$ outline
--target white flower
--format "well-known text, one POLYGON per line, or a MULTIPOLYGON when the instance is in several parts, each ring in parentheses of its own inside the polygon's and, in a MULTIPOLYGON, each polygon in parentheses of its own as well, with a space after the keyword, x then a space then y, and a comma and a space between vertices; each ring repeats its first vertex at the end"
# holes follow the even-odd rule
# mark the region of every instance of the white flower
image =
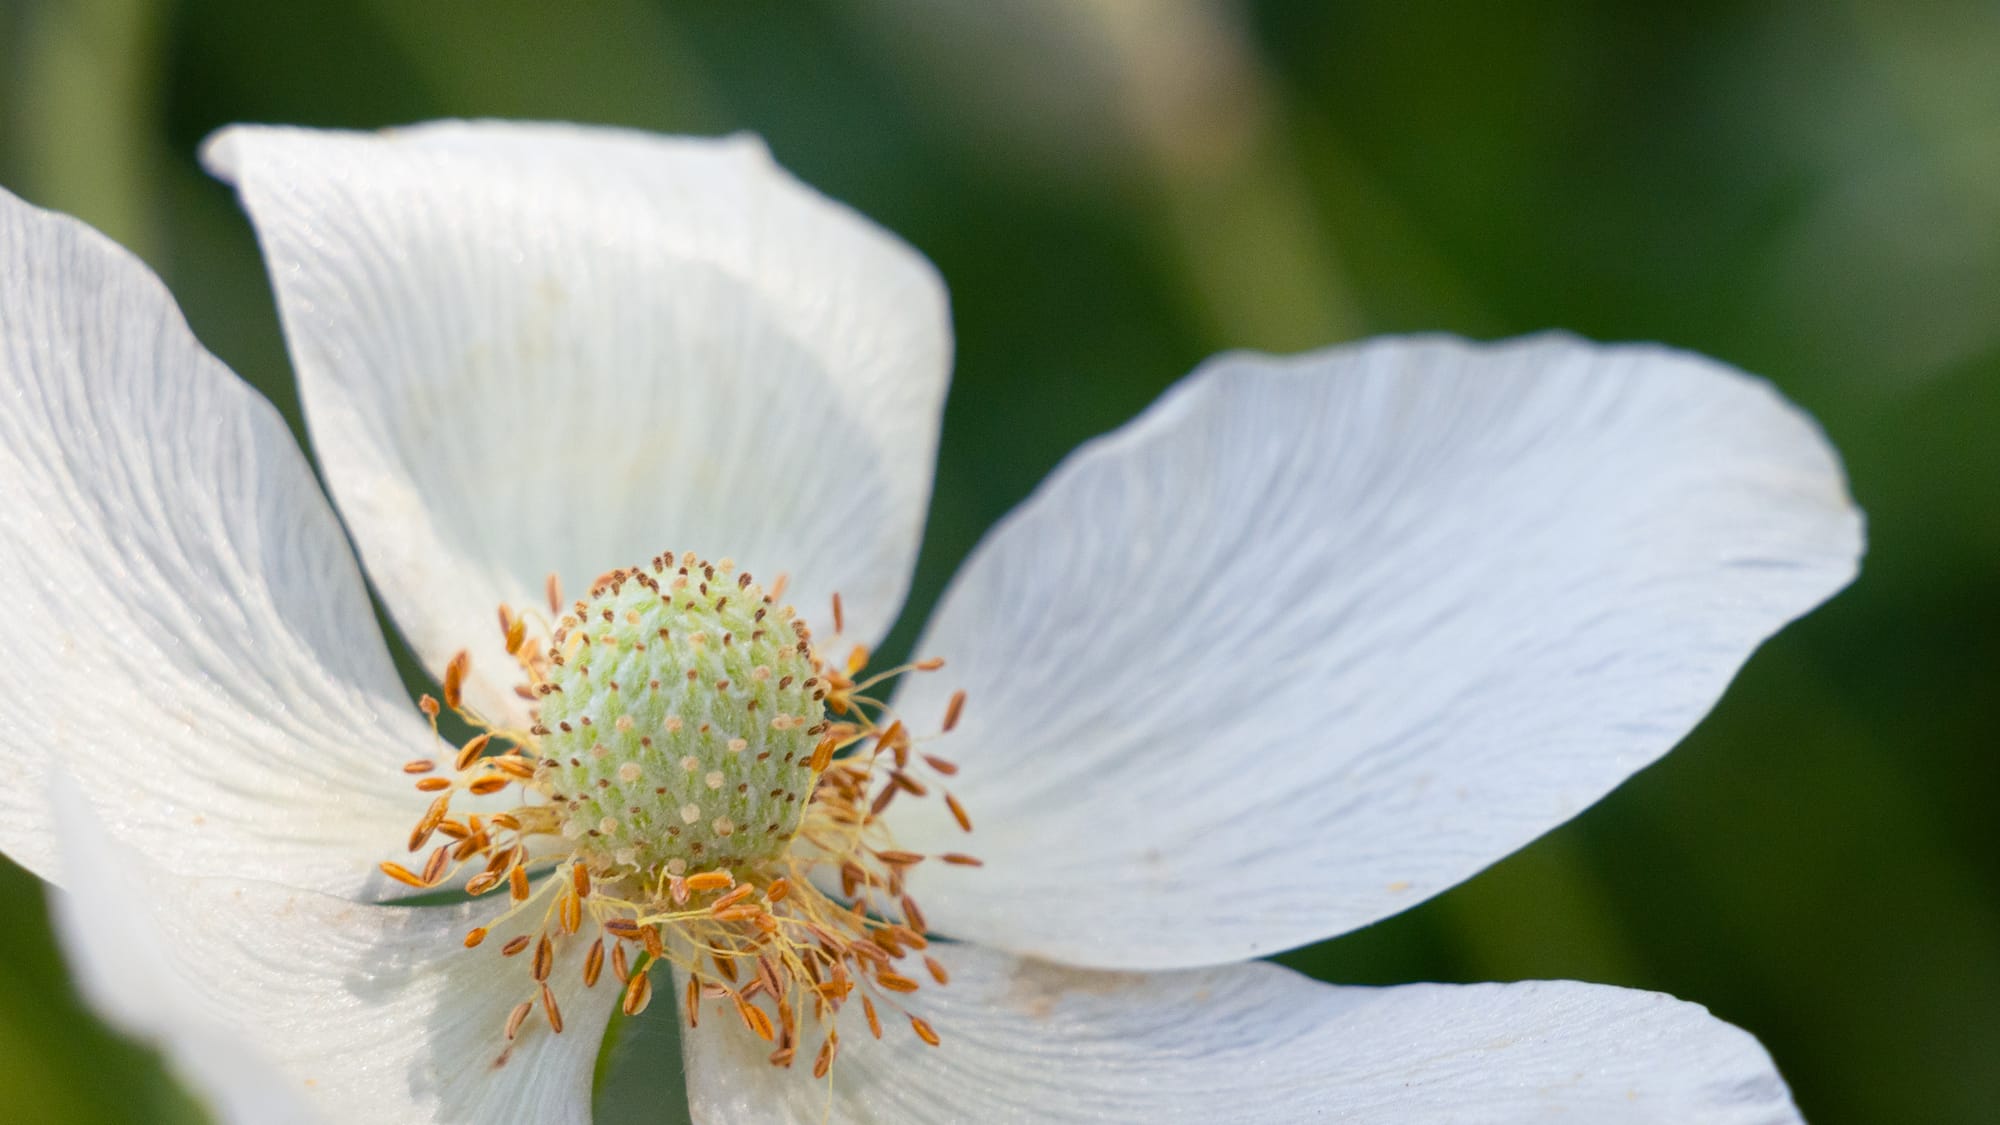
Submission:
MULTIPOLYGON (((1787 1091, 1755 1039, 1673 998, 1572 982, 1337 988, 1249 959, 1366 925, 1446 889, 1575 814, 1682 738, 1760 641, 1852 578, 1861 532, 1835 457, 1813 424, 1760 382, 1687 353, 1544 336, 1487 346, 1434 337, 1379 341, 1286 359, 1231 354, 1207 364, 1127 427, 1078 451, 966 561, 919 645, 950 668, 906 679, 894 709, 934 729, 959 688, 972 699, 928 781, 962 803, 897 799, 880 818, 903 850, 975 850, 984 867, 895 863, 843 836, 873 878, 893 867, 927 916, 942 985, 889 991, 879 1041, 852 1003, 816 1022, 801 999, 813 973, 779 967, 751 1008, 784 991, 800 1010, 793 1067, 714 998, 684 1043, 696 1119, 938 1121, 1796 1121, 1787 1091), (835 1026, 842 1044, 825 1080, 804 1063, 835 1026)), ((609 910, 606 888, 570 907, 561 873, 580 866, 628 890, 656 858, 595 844, 559 800, 535 839, 551 906, 495 921, 504 893, 454 906, 398 906, 376 863, 402 853, 438 743, 401 691, 340 528, 276 414, 198 346, 155 278, 81 224, 0 196, 0 607, 11 624, 0 732, 14 772, 0 796, 0 848, 63 887, 63 929, 86 988, 240 1121, 585 1121, 599 1036, 622 990, 584 984, 592 932, 564 933, 563 912, 609 910), (551 948, 507 960, 495 947, 546 934, 551 948)), ((222 133, 207 158, 241 192, 266 253, 326 483, 382 601, 453 699, 516 734, 543 717, 512 686, 583 672, 544 664, 546 633, 511 656, 493 614, 539 603, 551 571, 574 592, 608 569, 686 545, 775 577, 840 646, 877 640, 900 609, 920 536, 951 349, 943 286, 914 251, 783 174, 754 140, 682 140, 559 126, 442 124, 370 136, 259 128, 222 133), (819 616, 839 590, 845 629, 819 616)), ((654 766, 607 747, 602 772, 579 755, 575 784, 652 783, 654 766)), ((686 823, 748 848, 789 841, 701 807, 686 823)), ((688 771, 718 795, 733 793, 748 739, 688 771)), ((769 859, 742 859, 755 910, 776 917, 769 859)), ((452 788, 454 817, 522 803, 452 788)))

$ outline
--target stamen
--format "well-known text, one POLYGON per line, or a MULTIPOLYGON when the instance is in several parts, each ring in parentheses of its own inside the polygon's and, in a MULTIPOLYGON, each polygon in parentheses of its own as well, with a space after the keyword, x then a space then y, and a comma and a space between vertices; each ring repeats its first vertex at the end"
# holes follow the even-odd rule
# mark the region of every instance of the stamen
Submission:
POLYGON ((449 859, 449 849, 443 845, 434 850, 425 865, 422 877, 425 886, 435 886, 443 876, 444 870, 449 859))
POLYGON ((768 1042, 774 1040, 774 1031, 769 1019, 762 1010, 738 995, 734 1000, 736 1008, 745 1025, 760 1038, 768 1042))
POLYGON ((830 1071, 838 1046, 837 1034, 829 1033, 824 1042, 816 1058, 812 1073, 815 1079, 824 1079, 830 1071))
POLYGON ((378 865, 383 873, 398 881, 415 888, 424 889, 429 885, 415 874, 398 864, 386 861, 378 865))
POLYGON ((533 1009, 533 1003, 524 1001, 516 1005, 509 1014, 504 1029, 504 1037, 510 1041, 515 1039, 524 1021, 533 1009))
POLYGON ((651 973, 643 970, 629 978, 624 992, 621 1006, 626 1016, 636 1016, 642 1013, 651 1001, 652 994, 651 973))
POLYGON ((969 816, 955 796, 947 792, 943 796, 949 810, 960 827, 965 832, 970 833, 973 827, 969 816))
POLYGON ((865 1016, 873 1038, 880 1040, 883 1035, 881 1024, 875 1006, 870 998, 864 995, 862 1001, 865 1016))
POLYGON ((441 689, 443 693, 445 705, 456 711, 461 708, 463 683, 470 666, 470 653, 465 650, 459 650, 448 662, 442 682, 441 689))
POLYGON ((461 772, 467 769, 483 754, 493 737, 492 732, 484 732, 469 740, 460 750, 454 762, 454 769, 461 772))
MULTIPOLYGON (((551 1029, 554 1033, 559 1034, 563 1031, 563 1021, 560 1009, 553 993, 545 982, 540 987, 540 998, 551 1029)), ((934 1033, 926 1038, 935 1045, 936 1041, 934 1033)), ((920 1029, 920 1035, 925 1033, 920 1029)))

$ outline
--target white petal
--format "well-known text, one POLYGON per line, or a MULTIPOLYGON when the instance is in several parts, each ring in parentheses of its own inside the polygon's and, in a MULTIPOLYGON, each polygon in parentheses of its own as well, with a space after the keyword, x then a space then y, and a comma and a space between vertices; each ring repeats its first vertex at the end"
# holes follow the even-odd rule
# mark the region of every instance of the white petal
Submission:
POLYGON ((129 853, 114 843, 75 779, 58 766, 48 787, 64 880, 73 890, 52 892, 52 912, 62 942, 78 972, 78 985, 95 1008, 124 1029, 163 1048, 171 1065, 229 1121, 303 1122, 321 1120, 301 1091, 283 1079, 258 1042, 241 1027, 212 1017, 203 994, 176 967, 165 932, 150 912, 150 892, 135 902, 126 863, 129 853))
POLYGON ((41 874, 52 875, 53 850, 44 776, 51 762, 64 762, 122 834, 176 871, 236 874, 351 895, 370 883, 374 861, 399 846, 422 807, 397 765, 431 744, 388 659, 356 566, 333 516, 279 415, 196 343, 163 286, 140 262, 87 227, 0 193, 0 552, 0 615, 10 634, 0 653, 0 738, 11 772, 0 792, 0 849, 41 874))
POLYGON ((462 948, 463 932, 504 909, 504 902, 428 908, 363 905, 260 883, 175 877, 105 835, 81 801, 62 820, 66 892, 56 898, 64 944, 88 997, 112 1020, 161 1046, 179 1071, 233 1121, 252 1123, 308 1118, 339 1122, 588 1122, 593 1064, 618 990, 614 980, 586 992, 579 972, 586 942, 566 941, 549 979, 566 1026, 553 1035, 538 1009, 509 1051, 503 1028, 511 1007, 536 993, 525 955, 503 961, 497 948, 541 915, 536 909, 502 926, 477 950, 462 948))
POLYGON ((637 564, 668 548, 733 559, 766 580, 789 572, 794 602, 816 616, 841 591, 855 639, 872 644, 894 619, 906 589, 925 514, 951 346, 944 290, 930 265, 901 242, 783 173, 755 138, 686 139, 569 126, 444 123, 373 135, 234 127, 210 141, 208 165, 238 188, 264 246, 324 474, 376 585, 417 651, 434 670, 462 647, 475 653, 473 700, 495 713, 514 708, 494 620, 498 601, 541 605, 544 577, 556 571, 572 595, 612 566, 637 564))
POLYGON ((1583 809, 1678 742, 1709 709, 1756 645, 1850 580, 1860 548, 1860 524, 1835 457, 1816 427, 1763 383, 1688 353, 1544 336, 1484 347, 1443 339, 1391 340, 1286 359, 1226 356, 1198 372, 1125 430, 1082 449, 981 544, 948 591, 919 651, 950 660, 947 672, 917 679, 899 702, 918 729, 935 721, 955 683, 970 690, 963 725, 936 748, 964 765, 953 785, 978 829, 963 838, 931 801, 894 805, 902 847, 975 852, 985 868, 920 867, 911 884, 934 927, 1018 952, 1107 967, 1159 968, 1231 961, 1338 934, 1393 913, 1459 882, 1583 809))
POLYGON ((769 1047, 723 1018, 682 1034, 696 1122, 746 1121, 911 1123, 1339 1122, 1414 1125, 1567 1121, 1627 1125, 1773 1125, 1800 1121, 1781 1078, 1754 1037, 1670 996, 1565 981, 1360 988, 1327 986, 1266 962, 1151 975, 1063 969, 964 946, 932 947, 951 967, 951 984, 920 989, 908 1002, 943 1038, 940 1047, 927 1047, 896 1018, 878 1043, 859 1019, 845 1018, 830 1087, 799 1068, 781 1072, 763 1061, 769 1047))

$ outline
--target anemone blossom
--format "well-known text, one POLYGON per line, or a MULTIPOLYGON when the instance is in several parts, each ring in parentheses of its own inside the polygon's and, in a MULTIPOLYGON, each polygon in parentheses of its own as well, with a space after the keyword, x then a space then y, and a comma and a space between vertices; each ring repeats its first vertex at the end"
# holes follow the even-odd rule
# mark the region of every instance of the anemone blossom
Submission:
POLYGON ((780 171, 755 139, 675 139, 572 126, 444 123, 372 135, 238 127, 209 142, 207 165, 237 188, 263 245, 333 514, 278 414, 198 345, 162 285, 129 255, 77 222, 0 197, 0 605, 12 623, 0 733, 15 773, 0 795, 0 848, 58 885, 65 941, 86 991, 236 1120, 585 1122, 606 1021, 668 996, 682 1022, 688 1092, 697 1121, 1796 1121, 1786 1087, 1753 1037, 1671 997, 1567 981, 1371 988, 1325 985, 1255 958, 1365 926, 1449 888, 1574 815, 1685 736, 1760 642, 1853 577, 1862 537, 1837 459, 1814 424, 1762 382, 1692 354, 1547 335, 1488 345, 1435 337, 1380 340, 1285 358, 1230 353, 1206 363, 1131 423, 1075 453, 964 562, 906 667, 873 669, 869 652, 902 608, 924 522, 951 352, 945 288, 918 253, 780 171), (412 708, 379 635, 361 570, 441 690, 412 708))

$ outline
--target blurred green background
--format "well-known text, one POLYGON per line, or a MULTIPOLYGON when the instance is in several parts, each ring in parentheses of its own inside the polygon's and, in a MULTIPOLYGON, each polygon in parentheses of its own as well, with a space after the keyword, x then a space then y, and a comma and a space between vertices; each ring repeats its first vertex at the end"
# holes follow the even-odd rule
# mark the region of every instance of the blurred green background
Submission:
MULTIPOLYGON (((935 503, 904 641, 978 535, 1080 440, 1120 424, 1205 355, 1228 346, 1290 351, 1384 330, 1443 329, 1488 337, 1560 325, 1600 339, 1664 339, 1766 374, 1822 421, 1844 454, 1872 533, 1860 583, 1765 648, 1693 739, 1593 810, 1470 884, 1368 931, 1285 957, 1308 972, 1348 983, 1570 977, 1662 990, 1701 1002, 1763 1038, 1813 1122, 1991 1122, 2000 1103, 2000 837, 1994 833, 2000 662, 2000 5, 1866 0, 1653 3, 1541 0, 1476 5, 874 0, 808 4, 390 0, 0 0, 0 183, 36 202, 81 216, 139 252, 167 278, 204 342, 297 419, 296 399, 250 228, 192 157, 208 130, 234 120, 367 127, 456 114, 560 118, 702 133, 755 129, 798 175, 902 234, 937 262, 952 288, 959 346, 935 503)), ((21 1122, 198 1119, 153 1058, 87 1017, 66 984, 33 876, 0 872, 0 1116, 21 1122)), ((657 1070, 668 1030, 648 1024, 621 1044, 622 1073, 657 1070)), ((673 1120, 668 1099, 619 1105, 606 1121, 673 1120)))

